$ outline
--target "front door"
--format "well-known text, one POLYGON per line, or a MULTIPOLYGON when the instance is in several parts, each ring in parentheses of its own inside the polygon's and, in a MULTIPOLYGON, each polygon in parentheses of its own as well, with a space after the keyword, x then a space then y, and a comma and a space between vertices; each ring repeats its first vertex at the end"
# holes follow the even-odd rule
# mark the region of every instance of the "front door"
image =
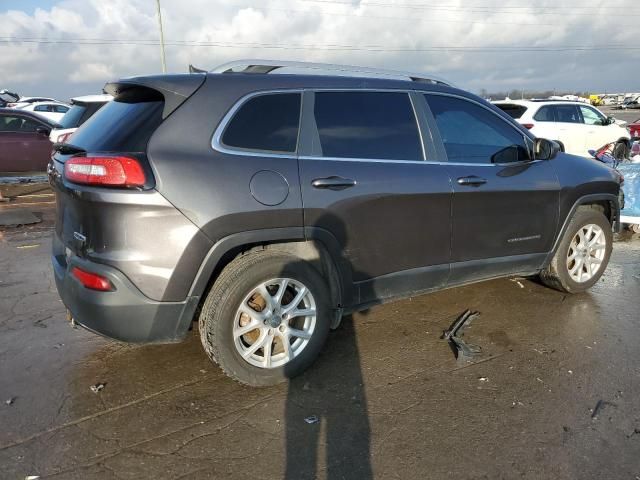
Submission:
POLYGON ((559 183, 551 161, 531 161, 529 157, 530 148, 521 131, 487 107, 466 99, 444 95, 426 94, 432 122, 437 126, 435 136, 439 134, 448 162, 448 171, 453 183, 451 270, 450 284, 454 284, 513 273, 526 273, 539 267, 552 247, 558 221, 559 183))
POLYGON ((339 246, 343 260, 349 264, 356 287, 353 304, 364 304, 395 296, 443 286, 449 273, 451 188, 446 166, 424 162, 424 151, 411 99, 408 93, 396 91, 308 91, 304 100, 302 153, 299 162, 306 231, 329 232, 339 246))

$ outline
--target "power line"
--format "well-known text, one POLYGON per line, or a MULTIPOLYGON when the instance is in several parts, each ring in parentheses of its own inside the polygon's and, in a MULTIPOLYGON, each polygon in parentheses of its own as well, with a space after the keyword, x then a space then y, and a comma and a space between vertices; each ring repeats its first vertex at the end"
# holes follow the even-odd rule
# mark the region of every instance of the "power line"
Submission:
MULTIPOLYGON (((516 26, 548 27, 566 27, 568 23, 565 21, 561 23, 538 22, 534 23, 528 23, 516 21, 484 21, 460 19, 439 18, 414 15, 400 17, 396 16, 384 15, 359 14, 343 12, 330 12, 322 10, 305 10, 285 8, 257 6, 245 4, 246 8, 252 8, 259 11, 269 11, 282 12, 289 15, 294 14, 334 17, 345 17, 355 19, 379 19, 387 22, 391 20, 395 21, 429 23, 440 24, 485 25, 516 26)), ((615 28, 630 27, 637 27, 637 24, 621 24, 617 23, 615 28)))
MULTIPOLYGON (((451 12, 456 13, 484 13, 505 14, 512 15, 517 12, 508 10, 514 8, 533 10, 535 15, 558 15, 557 10, 573 10, 570 15, 587 16, 591 16, 594 14, 576 10, 600 10, 604 8, 610 9, 610 6, 592 7, 570 7, 554 6, 550 7, 542 6, 476 6, 472 5, 462 6, 435 4, 417 4, 374 2, 364 2, 356 5, 351 2, 343 0, 298 0, 306 3, 327 4, 360 7, 398 8, 416 10, 427 10, 451 12)), ((624 17, 639 17, 640 14, 625 13, 624 17)), ((609 15, 598 15, 603 16, 620 18, 620 14, 611 14, 609 15)))
MULTIPOLYGON (((292 50, 326 50, 349 51, 364 51, 398 53, 399 52, 446 52, 503 53, 538 52, 571 52, 616 51, 633 51, 640 50, 640 46, 632 46, 621 44, 582 45, 540 46, 461 46, 457 45, 449 46, 401 47, 390 47, 383 45, 324 44, 291 44, 256 42, 205 41, 171 40, 173 41, 165 41, 165 45, 188 47, 256 48, 292 50)), ((41 45, 58 44, 93 45, 142 46, 158 46, 160 41, 152 39, 113 39, 83 38, 53 39, 29 37, 0 37, 0 44, 24 43, 41 45)))

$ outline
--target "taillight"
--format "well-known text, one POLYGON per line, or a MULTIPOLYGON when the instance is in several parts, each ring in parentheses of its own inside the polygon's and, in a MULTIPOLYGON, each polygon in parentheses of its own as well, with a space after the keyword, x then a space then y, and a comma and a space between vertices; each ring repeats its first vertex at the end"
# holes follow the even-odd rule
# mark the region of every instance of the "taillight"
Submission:
POLYGON ((73 157, 65 162, 64 172, 65 178, 71 182, 80 184, 129 187, 141 187, 145 185, 146 178, 144 170, 138 160, 129 157, 117 156, 84 156, 82 157, 73 157))
POLYGON ((522 126, 529 130, 533 128, 534 126, 534 124, 522 124, 522 126))
POLYGON ((79 280, 82 285, 86 288, 94 290, 103 291, 110 291, 114 289, 110 281, 106 278, 100 275, 86 271, 77 267, 73 267, 71 271, 72 275, 79 280))

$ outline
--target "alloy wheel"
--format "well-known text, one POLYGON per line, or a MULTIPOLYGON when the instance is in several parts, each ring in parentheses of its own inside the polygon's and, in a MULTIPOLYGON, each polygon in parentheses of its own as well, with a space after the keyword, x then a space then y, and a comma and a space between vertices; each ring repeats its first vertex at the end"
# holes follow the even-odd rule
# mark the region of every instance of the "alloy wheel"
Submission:
POLYGON ((599 271, 602 266, 605 255, 607 239, 601 227, 595 224, 588 224, 580 228, 571 241, 567 254, 566 264, 570 276, 572 280, 578 283, 583 283, 592 279, 599 271))
POLYGON ((308 344, 316 327, 316 302, 310 290, 299 281, 289 278, 276 278, 257 285, 243 300, 234 317, 233 330, 234 346, 243 359, 252 365, 262 368, 274 368, 283 366, 298 356, 308 344))

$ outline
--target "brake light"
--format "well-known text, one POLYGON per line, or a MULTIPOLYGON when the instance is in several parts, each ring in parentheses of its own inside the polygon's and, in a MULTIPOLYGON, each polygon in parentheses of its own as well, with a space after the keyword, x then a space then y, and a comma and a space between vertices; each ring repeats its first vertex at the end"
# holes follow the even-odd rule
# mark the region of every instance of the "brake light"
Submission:
POLYGON ((140 163, 134 158, 119 156, 85 156, 81 157, 73 157, 66 162, 64 169, 65 178, 71 182, 80 184, 112 186, 135 187, 140 187, 144 186, 146 179, 144 171, 140 163))
POLYGON ((73 267, 71 271, 72 275, 79 280, 82 285, 86 288, 99 291, 110 291, 114 289, 110 281, 106 278, 97 274, 93 273, 83 270, 78 267, 73 267))
POLYGON ((534 126, 534 124, 522 124, 522 126, 529 130, 533 128, 534 126))

